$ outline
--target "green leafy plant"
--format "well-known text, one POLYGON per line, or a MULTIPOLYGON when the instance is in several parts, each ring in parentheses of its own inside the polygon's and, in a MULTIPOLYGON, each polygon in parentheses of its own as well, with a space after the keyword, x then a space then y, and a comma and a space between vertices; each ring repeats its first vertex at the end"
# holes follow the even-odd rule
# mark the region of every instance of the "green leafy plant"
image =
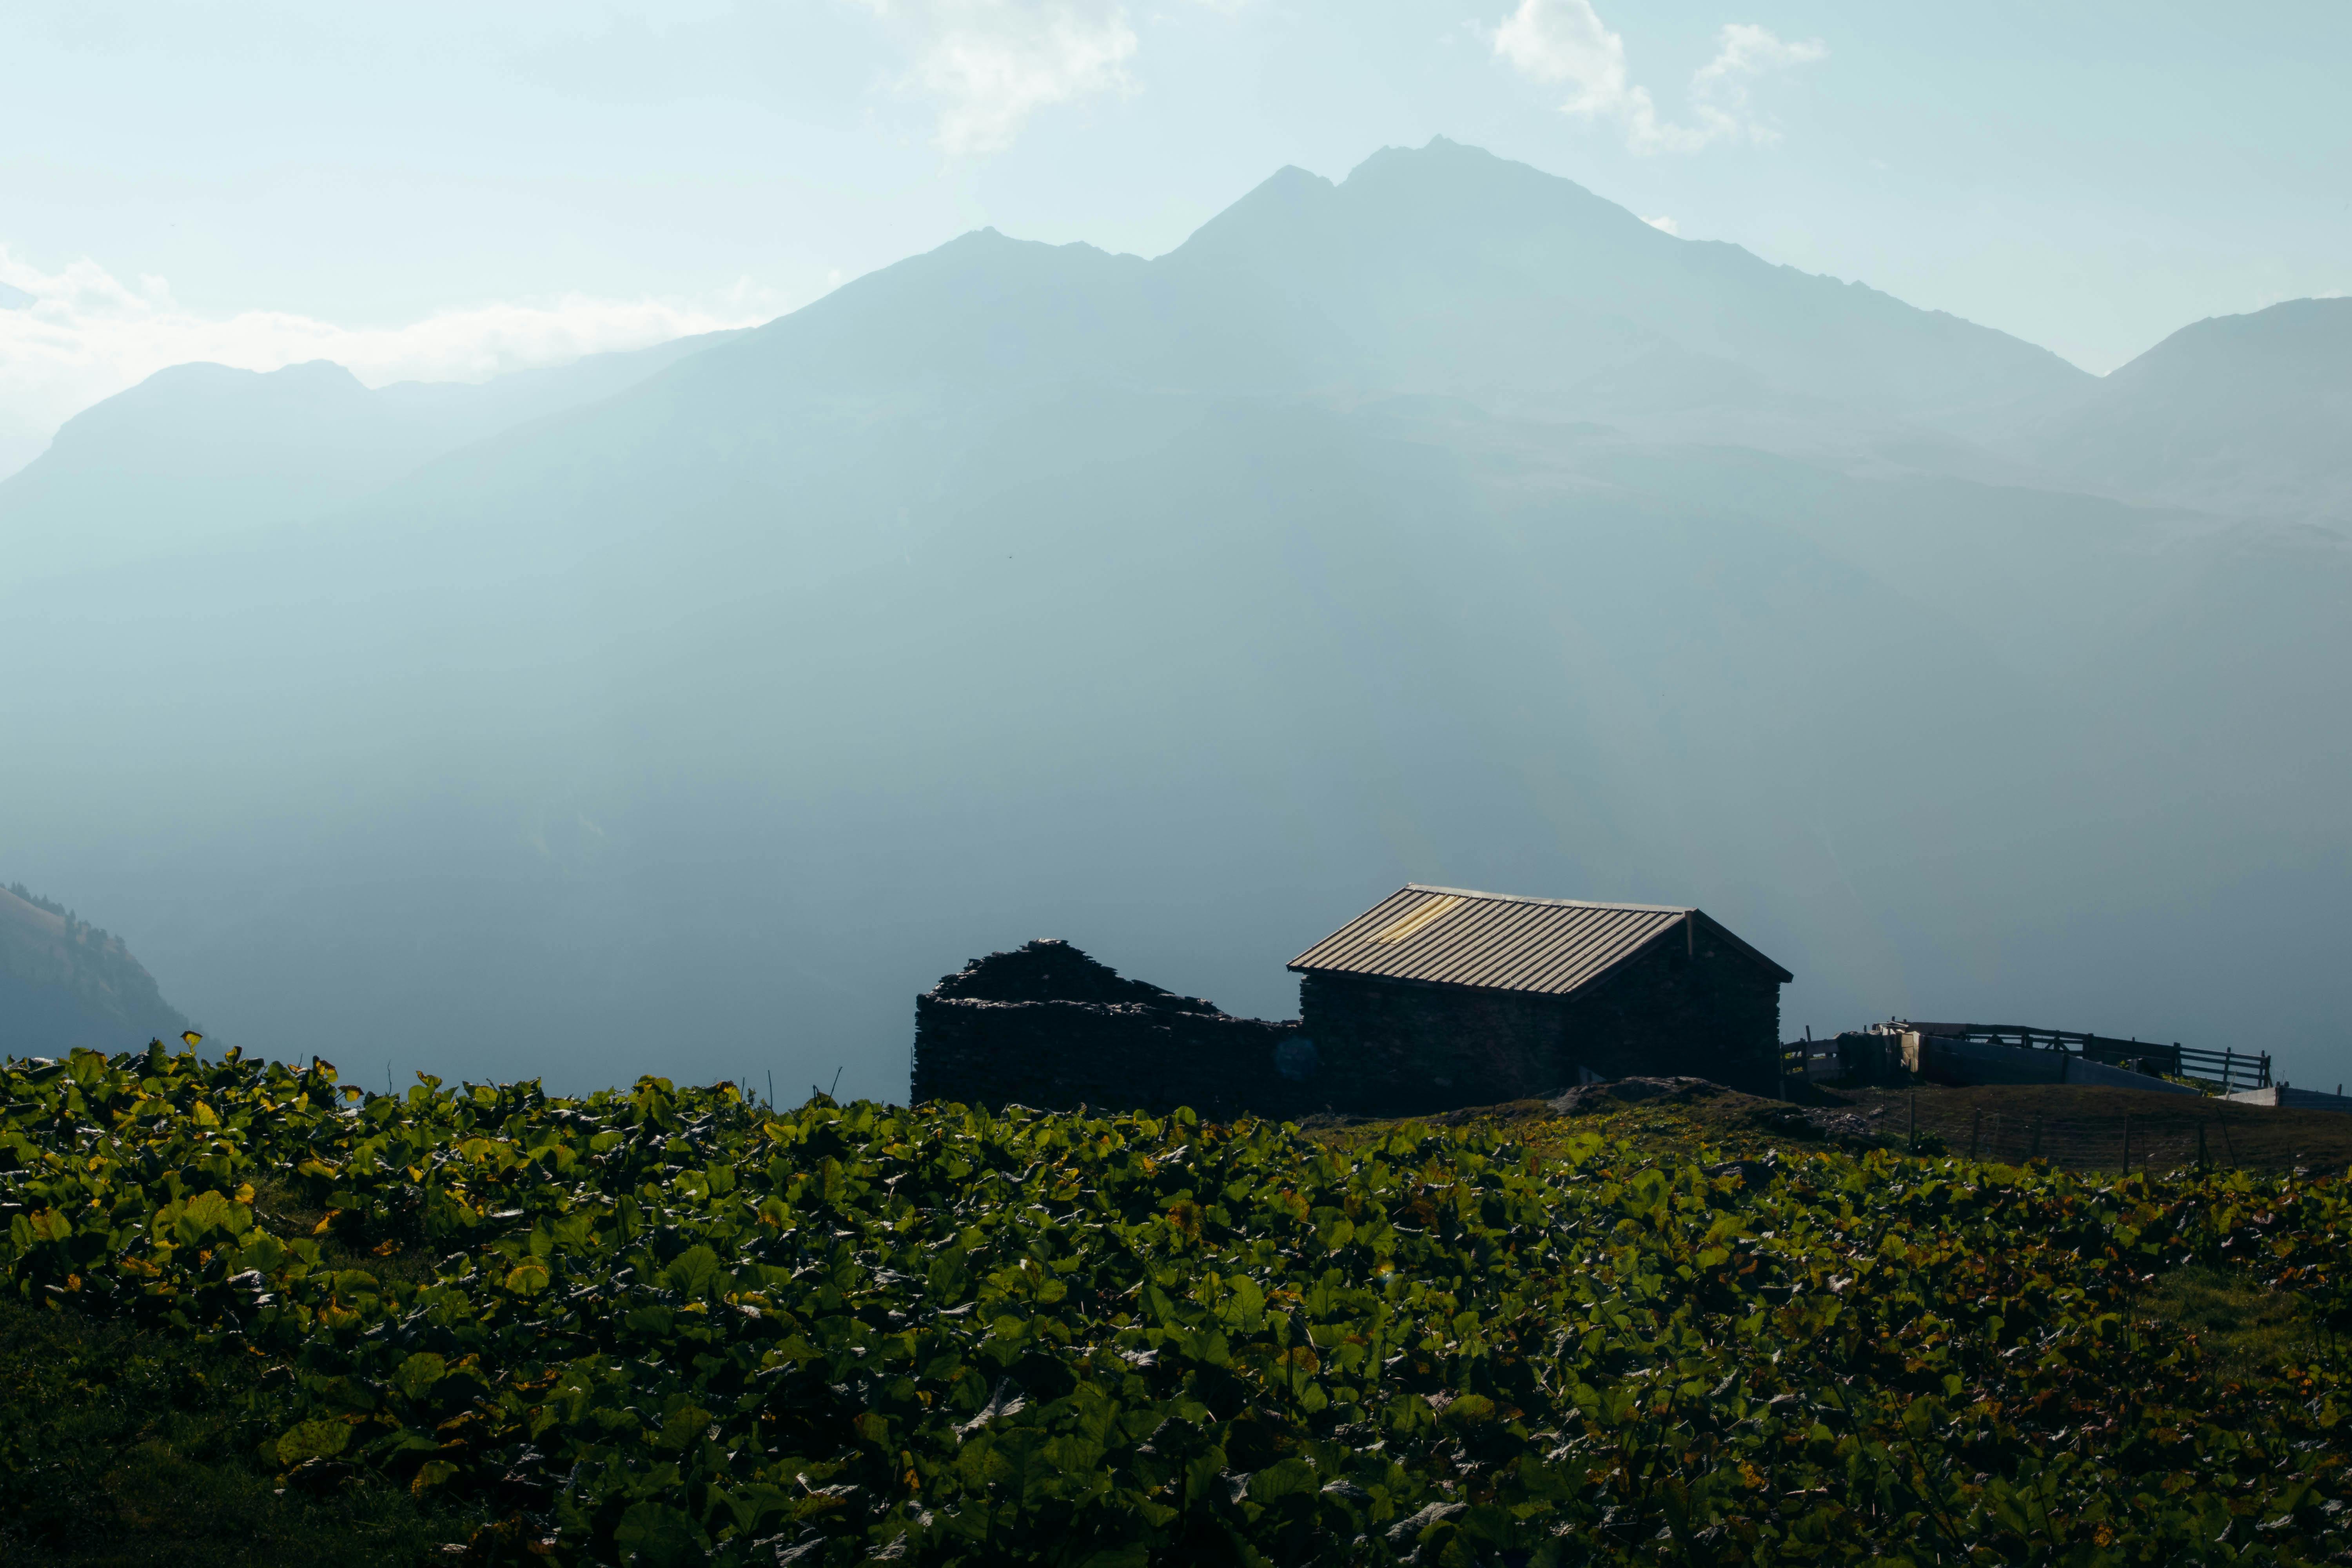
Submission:
POLYGON ((2327 1353, 2225 1378, 2190 1335, 2148 1332, 2131 1314, 2151 1278, 2185 1266, 2237 1271, 2341 1321, 2347 1215, 2342 1182, 2223 1175, 2168 1182, 1824 1151, 1727 1167, 1557 1126, 1385 1126, 1319 1138, 1280 1125, 830 1102, 782 1113, 660 1079, 566 1100, 524 1082, 359 1095, 320 1062, 299 1068, 154 1049, 8 1066, 0 1107, 0 1191, 9 1286, 23 1298, 257 1352, 299 1396, 293 1418, 257 1450, 296 1489, 376 1476, 487 1511, 474 1559, 667 1563, 1933 1563, 2330 1562, 2347 1552, 2339 1371, 2327 1353))

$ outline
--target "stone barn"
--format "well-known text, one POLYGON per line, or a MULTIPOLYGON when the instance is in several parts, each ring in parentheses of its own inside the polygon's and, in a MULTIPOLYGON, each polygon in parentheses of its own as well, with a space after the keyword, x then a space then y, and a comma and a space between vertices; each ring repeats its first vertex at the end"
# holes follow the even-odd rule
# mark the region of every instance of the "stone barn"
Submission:
POLYGON ((1329 1097, 1361 1113, 1404 1115, 1547 1095, 1591 1078, 1689 1074, 1768 1095, 1777 1083, 1780 989, 1793 975, 1696 908, 1557 900, 1410 884, 1302 953, 1287 966, 1301 973, 1301 1031, 1316 1050, 1317 1077, 1329 1097))

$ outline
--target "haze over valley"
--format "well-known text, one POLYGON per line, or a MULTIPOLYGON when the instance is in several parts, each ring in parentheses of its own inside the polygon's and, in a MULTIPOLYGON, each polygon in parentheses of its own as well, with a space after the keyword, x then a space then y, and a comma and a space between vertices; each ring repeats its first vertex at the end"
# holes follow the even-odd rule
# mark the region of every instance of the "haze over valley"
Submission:
POLYGON ((1234 1012, 1289 1015, 1292 953, 1399 881, 1701 905, 1793 971, 1785 1033, 1904 1016, 1982 1017, 2276 1052, 2286 1077, 2343 1077, 2352 983, 2332 949, 2351 918, 2352 704, 2352 300, 2303 300, 2194 323, 2104 378, 2013 336, 1657 227, 1572 182, 1444 139, 1372 154, 1339 182, 1283 168, 1155 260, 979 231, 853 281, 763 326, 469 385, 363 386, 337 365, 173 368, 79 415, 0 489, 0 649, 9 678, 4 870, 123 930, 171 1002, 222 1040, 281 1056, 344 1052, 346 1068, 607 1083, 656 1062, 681 1079, 757 1072, 902 1097, 912 994, 974 954, 1048 935, 1234 1012))

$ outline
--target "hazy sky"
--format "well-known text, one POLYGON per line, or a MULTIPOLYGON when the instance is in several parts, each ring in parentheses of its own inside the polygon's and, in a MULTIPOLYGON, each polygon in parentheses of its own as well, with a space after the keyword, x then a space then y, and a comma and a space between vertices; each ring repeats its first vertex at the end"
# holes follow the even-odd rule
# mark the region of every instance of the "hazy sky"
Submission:
POLYGON ((1887 5, 1808 0, 1640 7, 1622 0, 698 0, 376 5, 7 1, 0 5, 0 474, 28 461, 61 418, 166 363, 202 358, 258 367, 329 356, 371 379, 467 377, 782 312, 846 279, 977 226, 1155 255, 1285 163, 1338 177, 1374 149, 1444 134, 1570 177, 1688 237, 1719 238, 2015 332, 2104 373, 2191 320, 2352 288, 2352 122, 2341 75, 2352 54, 2352 5, 1887 5))

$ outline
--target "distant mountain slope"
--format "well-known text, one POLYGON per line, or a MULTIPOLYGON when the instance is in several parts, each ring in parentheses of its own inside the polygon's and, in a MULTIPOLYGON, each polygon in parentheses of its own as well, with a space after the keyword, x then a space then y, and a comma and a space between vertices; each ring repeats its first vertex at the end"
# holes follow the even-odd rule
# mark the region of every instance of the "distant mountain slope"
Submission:
POLYGON ((21 580, 170 552, 235 532, 301 521, 342 506, 445 452, 537 418, 611 395, 733 334, 722 331, 471 384, 403 383, 371 391, 341 366, 322 360, 262 374, 203 363, 171 367, 69 419, 40 458, 0 484, 0 581, 21 580))
POLYGON ((2211 318, 2184 328, 2107 377, 2095 396, 2038 434, 2033 455, 2066 478, 2110 493, 2155 498, 2225 512, 2352 522, 2352 298, 2290 300, 2247 315, 2211 318))
POLYGON ((187 1026, 185 1019, 164 1001, 153 979, 127 949, 121 939, 72 918, 68 911, 17 885, 0 891, 0 1054, 59 1056, 75 1047, 122 1050, 153 1038, 173 1037, 187 1026))

